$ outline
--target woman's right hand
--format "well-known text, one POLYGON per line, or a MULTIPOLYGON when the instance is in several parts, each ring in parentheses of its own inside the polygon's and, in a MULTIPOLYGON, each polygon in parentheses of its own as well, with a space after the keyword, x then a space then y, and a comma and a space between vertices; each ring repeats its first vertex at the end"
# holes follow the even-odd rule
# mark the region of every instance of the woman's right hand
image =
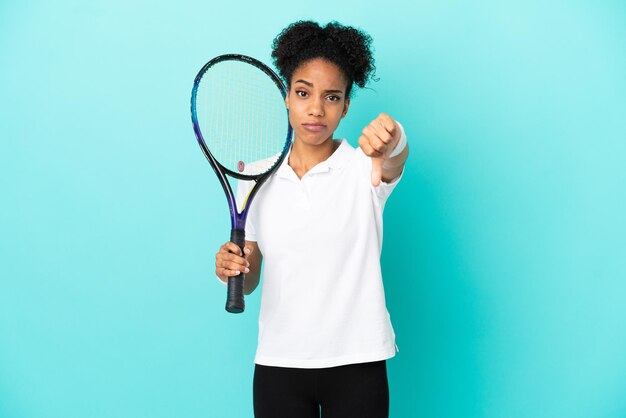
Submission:
POLYGON ((234 242, 228 242, 221 246, 216 256, 216 274, 223 282, 227 282, 229 277, 238 275, 241 273, 248 273, 249 271, 250 265, 247 259, 254 249, 252 246, 246 245, 244 249, 244 254, 241 253, 241 249, 234 242))

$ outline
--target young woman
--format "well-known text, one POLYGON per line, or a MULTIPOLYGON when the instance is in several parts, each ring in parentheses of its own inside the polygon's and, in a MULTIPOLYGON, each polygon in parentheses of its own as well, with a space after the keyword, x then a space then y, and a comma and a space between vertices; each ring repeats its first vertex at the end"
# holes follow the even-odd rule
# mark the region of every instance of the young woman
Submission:
MULTIPOLYGON (((216 275, 223 282, 242 271, 246 273, 244 291, 248 295, 257 287, 263 261, 264 275, 253 388, 255 418, 313 418, 321 415, 325 418, 388 417, 389 401, 386 360, 396 354, 395 336, 386 307, 380 265, 382 241, 382 214, 385 202, 401 176, 409 152, 402 126, 389 115, 382 113, 364 128, 355 150, 347 141, 334 139, 334 131, 348 112, 353 84, 364 88, 375 68, 370 47, 371 38, 362 31, 333 22, 323 27, 314 22, 302 21, 288 26, 274 40, 272 54, 275 64, 288 86, 286 105, 295 136, 289 155, 256 197, 247 221, 244 255, 232 242, 225 243, 216 255, 216 275)), ((243 200, 251 187, 245 182, 238 184, 238 199, 243 200)))

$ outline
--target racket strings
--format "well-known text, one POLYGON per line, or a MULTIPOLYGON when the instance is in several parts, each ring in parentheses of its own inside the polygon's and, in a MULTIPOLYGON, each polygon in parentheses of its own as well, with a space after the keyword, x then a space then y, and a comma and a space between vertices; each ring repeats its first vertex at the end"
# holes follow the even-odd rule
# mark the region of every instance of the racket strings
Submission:
POLYGON ((223 61, 210 68, 203 76, 199 83, 196 103, 198 122, 206 144, 217 161, 226 168, 235 172, 248 175, 260 175, 270 170, 280 157, 285 144, 288 123, 288 119, 283 96, 271 78, 255 66, 239 61, 223 61))

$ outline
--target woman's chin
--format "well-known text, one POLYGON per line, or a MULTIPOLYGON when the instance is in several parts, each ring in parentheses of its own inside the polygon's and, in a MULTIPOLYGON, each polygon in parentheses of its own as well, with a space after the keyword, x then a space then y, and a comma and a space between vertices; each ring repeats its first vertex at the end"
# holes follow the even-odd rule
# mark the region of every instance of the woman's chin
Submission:
POLYGON ((296 135, 296 139, 300 140, 304 144, 311 146, 319 146, 324 144, 329 141, 332 141, 332 135, 328 136, 329 135, 312 135, 309 133, 302 135, 296 135))

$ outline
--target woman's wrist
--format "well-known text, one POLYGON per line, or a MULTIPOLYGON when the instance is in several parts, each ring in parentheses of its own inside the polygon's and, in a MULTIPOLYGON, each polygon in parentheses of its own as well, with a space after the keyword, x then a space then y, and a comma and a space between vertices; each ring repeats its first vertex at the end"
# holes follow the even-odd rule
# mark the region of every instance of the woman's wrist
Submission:
POLYGON ((395 121, 399 129, 400 133, 400 137, 395 147, 387 159, 390 159, 395 157, 401 153, 406 147, 407 143, 407 139, 403 128, 401 124, 397 121, 395 121))

